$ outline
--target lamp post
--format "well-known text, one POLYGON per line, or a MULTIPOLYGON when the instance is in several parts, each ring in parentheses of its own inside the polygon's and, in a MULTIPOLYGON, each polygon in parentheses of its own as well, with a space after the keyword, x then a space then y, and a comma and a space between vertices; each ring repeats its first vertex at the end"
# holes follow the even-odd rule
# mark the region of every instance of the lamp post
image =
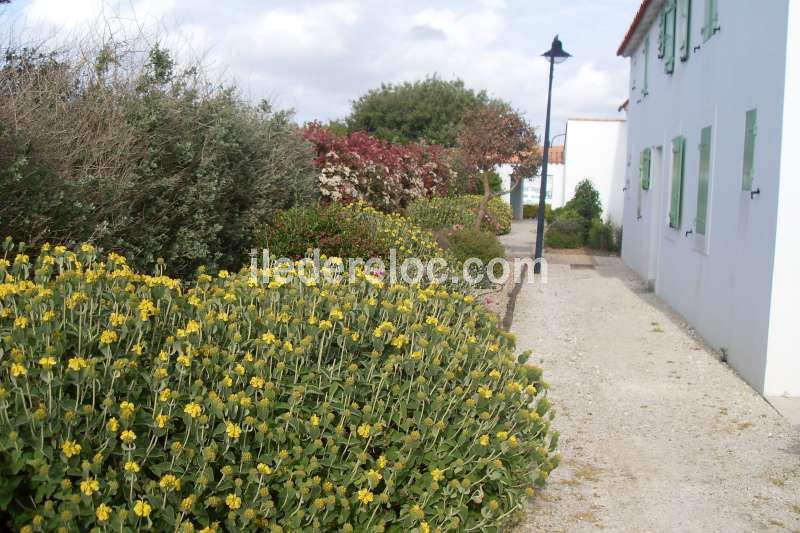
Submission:
POLYGON ((543 238, 545 219, 545 206, 547 186, 547 171, 549 155, 550 141, 550 122, 552 87, 553 81, 554 65, 562 63, 572 55, 564 51, 562 44, 557 35, 553 39, 550 50, 543 54, 550 64, 549 71, 549 80, 544 142, 539 201, 539 207, 537 221, 537 234, 534 257, 535 259, 534 274, 539 274, 541 270, 541 262, 543 243, 543 238))

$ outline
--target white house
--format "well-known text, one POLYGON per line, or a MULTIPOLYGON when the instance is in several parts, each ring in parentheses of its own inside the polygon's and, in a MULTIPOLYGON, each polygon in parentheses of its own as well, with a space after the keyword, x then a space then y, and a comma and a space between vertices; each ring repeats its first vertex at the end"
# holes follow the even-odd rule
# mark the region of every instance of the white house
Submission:
POLYGON ((800 146, 800 0, 644 0, 617 54, 630 59, 630 89, 628 111, 628 149, 622 256, 625 262, 651 283, 656 293, 689 322, 710 344, 720 349, 740 375, 763 395, 800 396, 800 312, 800 284, 790 276, 800 273, 800 146))
POLYGON ((585 179, 592 181, 599 192, 603 210, 603 217, 618 225, 622 224, 623 206, 623 190, 625 186, 626 164, 627 132, 626 121, 617 119, 600 119, 575 118, 567 120, 564 161, 565 161, 563 182, 554 188, 553 207, 561 207, 574 196, 575 188, 579 182, 585 179))
MULTIPOLYGON (((503 196, 505 200, 511 204, 515 219, 522 219, 522 205, 538 205, 540 192, 540 176, 523 179, 514 191, 503 196)), ((552 146, 550 150, 550 157, 548 167, 548 174, 546 200, 551 205, 554 192, 559 193, 559 187, 563 184, 564 168, 563 146, 552 146)), ((498 166, 497 171, 501 178, 503 190, 508 190, 511 183, 511 173, 513 169, 510 164, 498 166)))

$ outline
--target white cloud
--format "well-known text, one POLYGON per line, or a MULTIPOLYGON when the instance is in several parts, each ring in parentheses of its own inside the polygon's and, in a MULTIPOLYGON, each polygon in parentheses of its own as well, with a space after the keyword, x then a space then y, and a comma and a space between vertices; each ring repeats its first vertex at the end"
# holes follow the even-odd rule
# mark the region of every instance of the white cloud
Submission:
POLYGON ((188 49, 210 61, 217 72, 223 72, 239 81, 254 100, 267 97, 281 105, 295 107, 301 120, 335 118, 346 114, 350 101, 382 82, 414 80, 436 72, 445 78, 460 77, 471 87, 486 90, 524 110, 535 125, 543 124, 547 84, 547 63, 539 56, 557 32, 575 58, 556 68, 554 114, 557 123, 571 116, 615 116, 617 106, 625 99, 627 71, 624 62, 614 57, 614 51, 638 5, 638 0, 554 0, 546 4, 525 1, 481 0, 446 0, 432 4, 423 0, 310 0, 230 1, 205 0, 185 1, 169 0, 29 0, 21 10, 31 27, 59 26, 72 29, 102 19, 132 30, 139 27, 158 29, 159 37, 169 35, 168 44, 188 49))

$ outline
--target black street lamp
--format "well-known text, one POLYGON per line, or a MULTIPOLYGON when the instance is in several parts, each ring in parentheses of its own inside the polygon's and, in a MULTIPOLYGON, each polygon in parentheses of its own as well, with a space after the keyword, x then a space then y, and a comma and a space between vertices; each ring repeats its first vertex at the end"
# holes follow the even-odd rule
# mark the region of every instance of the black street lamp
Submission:
POLYGON ((538 217, 537 218, 537 236, 534 256, 535 260, 534 273, 539 274, 541 270, 541 262, 543 243, 543 238, 545 219, 545 206, 547 186, 547 175, 550 143, 550 126, 551 104, 554 64, 560 64, 572 55, 564 51, 562 44, 557 34, 553 40, 550 50, 543 54, 550 64, 549 75, 549 81, 544 139, 543 158, 541 172, 541 176, 538 217))

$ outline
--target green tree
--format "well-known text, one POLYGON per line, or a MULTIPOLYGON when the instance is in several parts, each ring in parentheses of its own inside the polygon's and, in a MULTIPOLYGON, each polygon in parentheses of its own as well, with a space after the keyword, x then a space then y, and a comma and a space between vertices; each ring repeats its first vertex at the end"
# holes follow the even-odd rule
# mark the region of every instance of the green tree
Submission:
POLYGON ((380 138, 393 142, 405 143, 424 140, 430 143, 452 147, 456 145, 463 118, 473 110, 488 103, 488 97, 485 91, 476 91, 466 88, 462 80, 443 80, 434 75, 418 81, 399 84, 382 84, 379 89, 373 89, 353 102, 351 113, 346 119, 349 132, 365 131, 380 138))

